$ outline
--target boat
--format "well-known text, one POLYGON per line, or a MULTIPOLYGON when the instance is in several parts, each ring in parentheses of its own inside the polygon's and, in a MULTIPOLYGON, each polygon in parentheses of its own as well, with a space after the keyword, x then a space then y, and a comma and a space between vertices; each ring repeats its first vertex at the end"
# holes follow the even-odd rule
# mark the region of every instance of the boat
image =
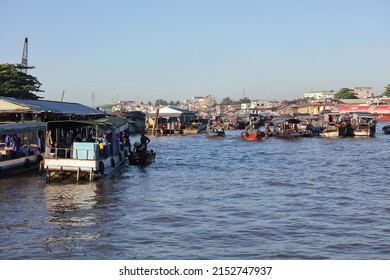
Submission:
POLYGON ((284 120, 284 121, 280 123, 276 123, 275 128, 274 126, 273 136, 283 139, 296 139, 301 137, 301 133, 298 130, 297 124, 301 122, 299 121, 301 120, 292 118, 290 119, 284 120))
POLYGON ((155 161, 156 156, 156 152, 152 149, 145 152, 144 151, 144 145, 139 142, 135 142, 133 151, 130 151, 129 158, 129 164, 132 165, 141 165, 145 166, 155 161))
POLYGON ((256 140, 260 140, 266 135, 260 130, 257 130, 253 131, 246 131, 241 133, 241 136, 243 140, 255 141, 256 140))
POLYGON ((38 169, 39 165, 43 158, 44 145, 45 123, 41 122, 23 122, 17 123, 0 124, 0 178, 8 175, 12 175, 17 173, 34 169, 38 169))
POLYGON ((390 125, 385 125, 387 126, 382 127, 382 132, 383 130, 384 134, 390 134, 390 125))
POLYGON ((81 178, 88 177, 90 182, 94 179, 110 173, 119 167, 126 159, 130 152, 130 144, 128 138, 128 123, 126 119, 118 117, 107 117, 102 119, 80 121, 76 120, 52 121, 47 122, 47 143, 54 143, 50 146, 46 145, 43 168, 46 172, 46 182, 50 182, 52 178, 59 178, 60 181, 75 176, 77 181, 81 178))
POLYGON ((376 122, 371 114, 366 114, 354 113, 352 118, 351 121, 351 125, 353 129, 353 136, 356 137, 371 137, 375 136, 376 128, 376 122))
POLYGON ((330 122, 332 123, 328 123, 327 125, 319 134, 320 137, 329 138, 337 138, 341 136, 343 136, 340 130, 340 128, 337 122, 330 122))
POLYGON ((206 136, 211 138, 218 137, 223 137, 225 136, 225 132, 223 128, 214 128, 206 131, 206 136))

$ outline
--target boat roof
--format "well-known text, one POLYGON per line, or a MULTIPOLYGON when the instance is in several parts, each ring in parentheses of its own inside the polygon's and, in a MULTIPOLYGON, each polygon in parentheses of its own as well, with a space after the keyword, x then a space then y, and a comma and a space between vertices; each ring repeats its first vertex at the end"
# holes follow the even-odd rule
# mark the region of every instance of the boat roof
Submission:
POLYGON ((22 122, 18 123, 12 123, 0 124, 0 134, 15 134, 26 133, 32 131, 41 130, 45 130, 45 128, 46 124, 42 122, 22 122))
MULTIPOLYGON (((46 100, 42 100, 18 99, 10 97, 4 97, 0 97, 0 98, 10 103, 25 107, 26 109, 22 111, 29 112, 37 113, 46 112, 59 113, 67 115, 106 115, 103 111, 99 110, 77 103, 65 102, 46 100)), ((16 110, 15 112, 20 112, 20 110, 16 110)), ((7 110, 9 112, 11 111, 7 110)))
POLYGON ((75 129, 87 126, 97 126, 98 130, 105 133, 114 132, 118 132, 123 131, 128 128, 128 122, 125 118, 115 117, 111 116, 111 117, 102 118, 94 120, 73 120, 51 121, 47 122, 47 129, 61 128, 69 130, 70 129, 75 129))

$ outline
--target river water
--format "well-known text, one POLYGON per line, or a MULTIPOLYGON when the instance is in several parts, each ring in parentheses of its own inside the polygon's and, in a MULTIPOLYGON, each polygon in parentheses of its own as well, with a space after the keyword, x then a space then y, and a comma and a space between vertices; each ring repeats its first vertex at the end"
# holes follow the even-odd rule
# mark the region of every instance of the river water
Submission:
POLYGON ((226 131, 226 138, 210 139, 204 135, 163 137, 153 138, 149 147, 157 151, 156 161, 145 168, 124 165, 115 173, 94 182, 52 182, 46 185, 43 174, 31 173, 21 176, 0 179, 0 259, 263 259, 390 259, 390 160, 387 153, 390 149, 390 135, 384 135, 380 128, 388 123, 378 123, 376 138, 364 139, 349 138, 339 139, 305 138, 294 140, 270 138, 257 142, 240 140, 240 131, 226 131))

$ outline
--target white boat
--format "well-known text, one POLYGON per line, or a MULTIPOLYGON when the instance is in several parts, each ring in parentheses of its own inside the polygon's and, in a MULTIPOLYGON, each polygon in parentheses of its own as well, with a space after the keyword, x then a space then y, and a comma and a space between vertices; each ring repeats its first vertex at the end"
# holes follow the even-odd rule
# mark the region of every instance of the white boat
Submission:
POLYGON ((331 138, 337 138, 343 135, 340 133, 340 129, 337 123, 331 122, 333 123, 328 123, 328 124, 319 134, 320 137, 331 138))
POLYGON ((97 177, 110 173, 123 163, 130 153, 130 144, 128 140, 128 123, 126 119, 115 117, 110 117, 89 121, 78 121, 74 120, 66 121, 52 121, 47 123, 47 133, 51 133, 53 146, 46 148, 43 167, 46 172, 46 181, 48 182, 55 177, 61 180, 71 177, 75 175, 77 181, 81 178, 88 177, 90 182, 97 177))
POLYGON ((42 160, 44 139, 43 138, 45 134, 45 123, 39 122, 24 122, 20 123, 16 123, 0 124, 0 177, 2 177, 20 172, 26 171, 37 168, 42 160))
POLYGON ((352 123, 353 131, 353 136, 358 137, 371 137, 375 136, 376 128, 376 122, 371 114, 366 114, 356 113, 354 114, 353 115, 353 125, 352 123))

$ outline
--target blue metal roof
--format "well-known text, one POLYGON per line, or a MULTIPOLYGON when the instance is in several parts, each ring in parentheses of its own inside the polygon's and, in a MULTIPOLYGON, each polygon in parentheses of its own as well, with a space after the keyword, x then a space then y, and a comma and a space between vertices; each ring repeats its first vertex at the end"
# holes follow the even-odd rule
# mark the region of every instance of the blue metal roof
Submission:
POLYGON ((105 115, 105 112, 77 103, 62 102, 58 101, 40 100, 36 100, 18 99, 7 97, 0 97, 0 98, 12 103, 23 106, 31 108, 31 111, 36 113, 45 112, 59 113, 64 114, 87 115, 105 115))

